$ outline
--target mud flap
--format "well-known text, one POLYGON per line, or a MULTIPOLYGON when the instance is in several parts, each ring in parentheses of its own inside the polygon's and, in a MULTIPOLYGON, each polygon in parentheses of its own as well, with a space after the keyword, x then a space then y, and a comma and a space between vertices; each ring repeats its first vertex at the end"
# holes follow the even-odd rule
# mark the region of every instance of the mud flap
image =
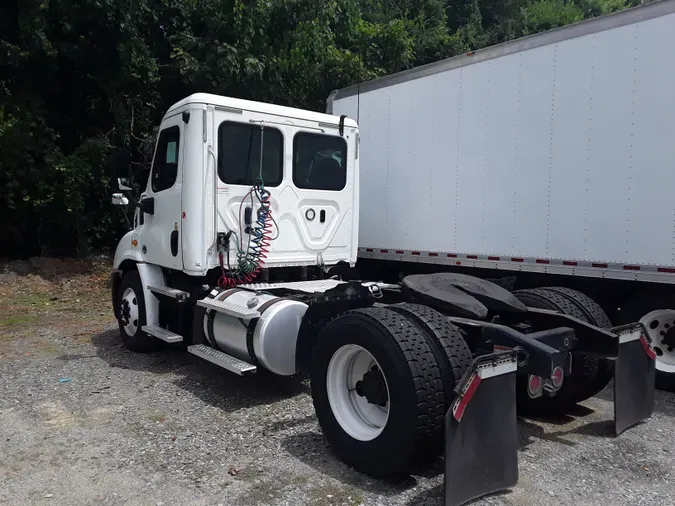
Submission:
POLYGON ((614 393, 615 431, 617 435, 632 426, 650 417, 653 411, 655 387, 655 361, 656 355, 649 342, 646 331, 641 324, 631 324, 611 329, 619 335, 619 356, 615 363, 614 393))
POLYGON ((458 506, 478 497, 515 486, 518 480, 518 444, 515 383, 517 366, 517 356, 515 351, 479 356, 455 388, 456 398, 445 417, 445 506, 458 506))

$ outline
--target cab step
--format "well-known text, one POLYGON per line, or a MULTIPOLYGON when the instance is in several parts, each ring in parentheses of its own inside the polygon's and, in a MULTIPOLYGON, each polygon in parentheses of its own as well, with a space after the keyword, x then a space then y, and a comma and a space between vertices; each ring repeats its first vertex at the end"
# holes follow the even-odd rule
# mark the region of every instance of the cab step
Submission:
POLYGON ((187 350, 191 353, 203 359, 213 363, 225 369, 240 375, 245 375, 257 373, 257 367, 254 365, 227 354, 203 344, 194 345, 188 346, 187 350))
POLYGON ((212 310, 238 318, 249 320, 260 317, 259 311, 243 306, 226 301, 221 301, 213 299, 202 299, 197 302, 197 305, 207 309, 212 310))
POLYGON ((148 286, 148 288, 153 294, 158 295, 164 296, 175 300, 181 302, 189 298, 189 293, 182 290, 177 289, 169 287, 160 287, 148 286))
POLYGON ((141 330, 148 334, 152 336, 162 340, 168 343, 177 343, 183 341, 183 336, 180 335, 158 326, 154 325, 141 326, 141 330))

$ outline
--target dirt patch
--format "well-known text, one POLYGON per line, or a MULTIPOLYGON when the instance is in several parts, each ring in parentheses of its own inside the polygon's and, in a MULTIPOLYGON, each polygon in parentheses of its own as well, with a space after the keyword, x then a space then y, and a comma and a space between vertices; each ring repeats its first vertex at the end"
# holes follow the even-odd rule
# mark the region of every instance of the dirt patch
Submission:
POLYGON ((73 337, 90 336, 114 322, 110 303, 109 280, 111 260, 105 256, 86 260, 72 259, 35 258, 29 260, 0 263, 0 353, 13 353, 17 348, 10 345, 13 341, 23 338, 36 345, 41 331, 48 324, 51 330, 73 337))

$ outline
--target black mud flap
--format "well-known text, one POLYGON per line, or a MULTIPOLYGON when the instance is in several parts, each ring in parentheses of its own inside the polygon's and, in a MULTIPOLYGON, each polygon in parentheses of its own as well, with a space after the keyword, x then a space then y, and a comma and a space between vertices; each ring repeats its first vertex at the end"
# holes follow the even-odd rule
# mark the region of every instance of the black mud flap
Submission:
POLYGON ((458 506, 478 497, 516 486, 518 479, 518 444, 515 383, 517 366, 517 355, 515 351, 480 356, 475 360, 455 389, 456 399, 446 414, 445 427, 445 506, 458 506))
POLYGON ((650 417, 653 411, 655 387, 655 361, 656 355, 650 344, 644 327, 640 324, 631 324, 611 329, 619 335, 619 356, 615 363, 614 393, 615 431, 617 435, 632 426, 650 417))

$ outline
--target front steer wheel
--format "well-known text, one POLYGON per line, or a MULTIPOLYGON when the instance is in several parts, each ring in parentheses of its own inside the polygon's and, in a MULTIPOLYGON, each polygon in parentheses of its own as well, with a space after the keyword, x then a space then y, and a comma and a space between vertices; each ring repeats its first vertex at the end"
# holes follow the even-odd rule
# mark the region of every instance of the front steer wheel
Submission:
POLYGON ((368 308, 346 312, 329 322, 318 339, 311 370, 311 389, 316 414, 325 436, 339 458, 359 471, 374 477, 382 477, 408 473, 429 457, 428 446, 442 431, 444 396, 442 376, 435 357, 419 327, 403 316, 386 308, 368 308))
POLYGON ((140 276, 136 270, 125 273, 117 292, 120 313, 118 321, 120 334, 125 347, 132 351, 139 352, 146 352, 156 350, 160 344, 157 339, 146 334, 140 328, 146 324, 146 316, 145 301, 140 276))

